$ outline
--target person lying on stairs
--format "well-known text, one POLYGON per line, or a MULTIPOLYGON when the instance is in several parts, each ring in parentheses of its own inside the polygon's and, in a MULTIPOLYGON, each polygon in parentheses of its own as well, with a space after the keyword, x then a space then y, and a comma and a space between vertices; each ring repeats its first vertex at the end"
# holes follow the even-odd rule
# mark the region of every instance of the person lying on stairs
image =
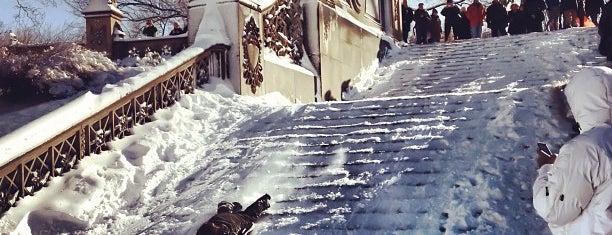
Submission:
POLYGON ((206 222, 200 226, 197 232, 197 235, 245 235, 250 233, 255 222, 260 218, 264 211, 270 207, 269 201, 271 198, 269 194, 265 194, 258 199, 243 211, 242 210, 242 205, 237 202, 230 203, 226 201, 222 201, 218 205, 217 213, 206 222))

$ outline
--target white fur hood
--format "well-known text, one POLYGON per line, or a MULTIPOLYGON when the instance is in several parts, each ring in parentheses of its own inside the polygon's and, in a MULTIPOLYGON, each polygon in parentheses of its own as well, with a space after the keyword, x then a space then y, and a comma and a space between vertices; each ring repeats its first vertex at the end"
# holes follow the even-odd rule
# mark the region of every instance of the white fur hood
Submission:
POLYGON ((596 67, 587 67, 578 72, 568 84, 565 89, 565 93, 572 112, 575 119, 579 124, 581 128, 581 133, 585 132, 596 126, 604 124, 612 124, 612 69, 601 66, 596 67))

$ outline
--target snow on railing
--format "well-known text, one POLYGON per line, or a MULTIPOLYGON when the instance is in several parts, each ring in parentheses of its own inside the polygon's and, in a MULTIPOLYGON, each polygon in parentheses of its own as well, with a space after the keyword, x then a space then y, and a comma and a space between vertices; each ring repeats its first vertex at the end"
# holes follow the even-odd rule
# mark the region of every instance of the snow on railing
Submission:
MULTIPOLYGON (((196 48, 177 54, 174 62, 170 59, 162 72, 153 70, 144 75, 138 75, 130 80, 141 80, 140 82, 132 81, 133 88, 124 94, 112 94, 108 96, 119 98, 112 99, 97 109, 90 110, 91 114, 82 114, 85 110, 76 110, 82 106, 63 107, 41 118, 46 120, 36 120, 13 133, 0 138, 0 194, 0 213, 7 211, 21 198, 33 194, 45 186, 51 177, 62 175, 75 167, 85 156, 107 150, 109 141, 129 135, 134 126, 152 121, 151 117, 157 110, 171 106, 184 94, 192 93, 197 86, 207 82, 210 76, 228 78, 228 45, 215 45, 206 50, 196 48), (49 127, 45 133, 31 131, 29 127, 38 125, 38 131, 43 123, 47 125, 59 125, 59 123, 67 123, 65 127, 49 127), (66 120, 70 113, 75 114, 81 112, 82 119, 72 122, 66 120), (34 142, 31 135, 38 135, 42 143, 34 142), (152 76, 150 81, 145 79, 152 76)), ((88 97, 83 97, 79 102, 94 101, 90 93, 88 97)))

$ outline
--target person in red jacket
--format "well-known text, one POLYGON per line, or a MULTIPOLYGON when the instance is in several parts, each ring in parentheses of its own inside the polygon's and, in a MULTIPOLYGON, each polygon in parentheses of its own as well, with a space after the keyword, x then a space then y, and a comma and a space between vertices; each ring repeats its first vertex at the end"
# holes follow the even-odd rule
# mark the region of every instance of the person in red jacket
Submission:
POLYGON ((483 22, 485 18, 485 9, 484 5, 479 2, 479 0, 473 0, 473 3, 469 5, 467 9, 467 13, 466 14, 470 22, 470 26, 471 36, 473 38, 480 38, 482 33, 482 30, 483 22))

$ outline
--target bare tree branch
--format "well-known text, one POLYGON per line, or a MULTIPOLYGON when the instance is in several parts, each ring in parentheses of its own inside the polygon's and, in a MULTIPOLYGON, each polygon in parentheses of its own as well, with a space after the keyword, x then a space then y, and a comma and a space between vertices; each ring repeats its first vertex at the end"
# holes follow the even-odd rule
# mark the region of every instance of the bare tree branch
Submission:
MULTIPOLYGON (((139 35, 141 30, 144 26, 146 21, 150 19, 154 21, 155 25, 160 28, 160 33, 164 35, 172 21, 175 20, 182 21, 184 25, 188 24, 188 0, 117 0, 118 9, 122 11, 124 19, 123 18, 124 31, 131 37, 139 35)), ((81 11, 87 7, 89 0, 62 0, 72 8, 76 15, 81 15, 81 11)))

